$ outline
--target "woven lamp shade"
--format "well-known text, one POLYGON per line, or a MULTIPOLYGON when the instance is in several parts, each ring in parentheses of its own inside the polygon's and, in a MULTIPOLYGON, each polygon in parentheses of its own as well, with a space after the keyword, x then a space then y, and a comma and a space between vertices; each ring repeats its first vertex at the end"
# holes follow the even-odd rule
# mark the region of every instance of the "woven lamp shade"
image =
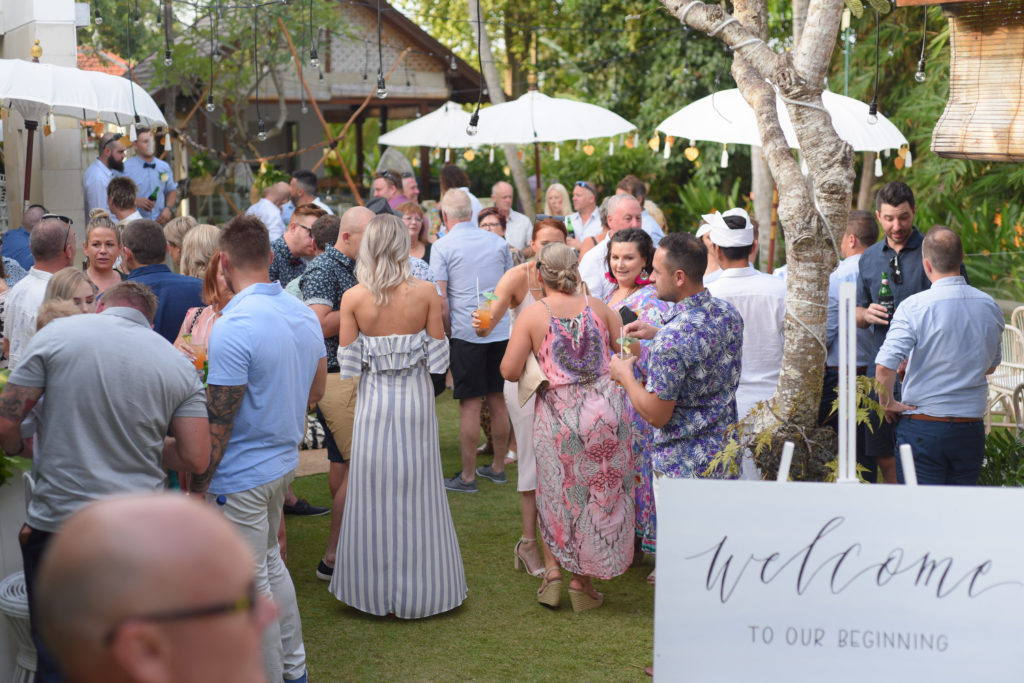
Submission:
POLYGON ((931 148, 938 156, 991 161, 1024 161, 1024 0, 1013 0, 1006 2, 966 2, 943 5, 944 13, 949 16, 951 57, 949 95, 945 110, 933 130, 931 148))

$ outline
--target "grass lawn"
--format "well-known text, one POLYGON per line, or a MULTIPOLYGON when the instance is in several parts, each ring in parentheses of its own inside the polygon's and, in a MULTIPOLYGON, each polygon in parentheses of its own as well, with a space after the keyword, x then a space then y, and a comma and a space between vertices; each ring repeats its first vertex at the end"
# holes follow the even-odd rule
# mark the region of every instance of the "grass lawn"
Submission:
MULTIPOLYGON (((553 610, 537 604, 535 592, 541 580, 513 569, 513 547, 520 535, 519 499, 512 465, 508 484, 498 485, 479 479, 478 494, 447 493, 461 548, 469 591, 466 601, 454 611, 418 621, 367 615, 338 602, 314 573, 326 541, 330 517, 288 518, 288 564, 297 590, 311 681, 386 680, 646 680, 643 670, 653 657, 653 588, 643 580, 653 567, 646 563, 611 581, 595 581, 595 586, 607 596, 603 607, 578 614, 572 612, 566 590, 569 575, 564 575, 561 607, 553 610)), ((437 399, 443 469, 446 477, 459 469, 457 402, 447 392, 437 399)), ((330 505, 326 474, 296 479, 295 492, 316 505, 330 505)))

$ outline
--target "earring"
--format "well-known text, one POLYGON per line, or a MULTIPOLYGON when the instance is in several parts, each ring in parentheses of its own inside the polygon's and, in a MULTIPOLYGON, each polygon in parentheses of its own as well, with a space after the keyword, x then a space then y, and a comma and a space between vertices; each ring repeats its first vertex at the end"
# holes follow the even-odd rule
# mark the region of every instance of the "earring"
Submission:
POLYGON ((649 275, 644 268, 637 277, 635 281, 637 285, 643 286, 644 285, 649 284, 649 275))

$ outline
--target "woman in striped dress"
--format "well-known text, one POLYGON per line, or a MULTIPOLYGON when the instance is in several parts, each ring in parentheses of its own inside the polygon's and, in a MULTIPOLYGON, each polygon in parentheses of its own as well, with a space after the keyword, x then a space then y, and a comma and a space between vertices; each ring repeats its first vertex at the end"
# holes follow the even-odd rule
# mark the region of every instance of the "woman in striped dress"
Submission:
POLYGON ((448 611, 463 603, 467 590, 461 555, 443 486, 433 388, 428 372, 443 372, 448 366, 448 349, 443 330, 440 298, 431 284, 409 277, 409 232, 397 216, 380 215, 370 221, 363 235, 355 272, 360 284, 346 291, 340 306, 339 352, 340 378, 360 377, 353 432, 351 470, 334 571, 329 589, 338 599, 359 610, 377 615, 393 614, 401 618, 421 618, 448 611))

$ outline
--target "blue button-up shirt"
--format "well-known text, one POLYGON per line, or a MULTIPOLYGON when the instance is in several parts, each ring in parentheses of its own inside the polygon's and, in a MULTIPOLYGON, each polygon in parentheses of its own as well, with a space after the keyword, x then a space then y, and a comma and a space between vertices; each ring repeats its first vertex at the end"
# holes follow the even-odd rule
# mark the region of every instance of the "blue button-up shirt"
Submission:
MULTIPOLYGON (((333 311, 339 310, 343 293, 358 283, 354 273, 355 262, 332 245, 327 245, 324 252, 312 260, 301 277, 299 283, 303 302, 308 306, 316 304, 330 306, 333 311)), ((336 335, 324 339, 329 371, 337 372, 339 367, 337 355, 340 338, 336 335)))
POLYGON ((930 289, 906 299, 894 314, 890 329, 876 359, 877 364, 895 371, 903 360, 909 359, 902 390, 902 402, 916 407, 910 413, 920 413, 937 417, 982 417, 986 411, 988 386, 985 374, 1001 362, 1000 347, 1004 321, 1001 309, 990 296, 968 285, 961 275, 936 280, 930 289))
POLYGON ((188 309, 202 305, 202 280, 174 273, 165 264, 153 264, 136 268, 129 273, 126 279, 137 281, 148 286, 158 298, 158 306, 153 326, 155 331, 172 343, 176 339, 188 309))
POLYGON ((705 290, 680 301, 673 310, 665 314, 666 323, 658 332, 651 344, 643 349, 639 363, 647 373, 646 389, 662 399, 676 402, 667 425, 654 430, 650 453, 654 469, 670 477, 684 478, 704 475, 710 461, 721 449, 726 428, 737 419, 735 395, 739 383, 743 342, 743 320, 731 303, 714 297, 705 290))
POLYGON ((3 235, 2 253, 2 257, 14 259, 24 269, 31 268, 34 264, 34 258, 31 253, 29 244, 30 238, 30 233, 22 227, 15 228, 17 229, 10 230, 3 235))
MULTIPOLYGON (((846 282, 852 282, 857 283, 859 275, 859 262, 862 254, 855 254, 843 260, 831 274, 829 279, 827 325, 827 352, 826 365, 830 367, 839 367, 839 346, 836 342, 838 338, 839 328, 839 295, 840 285, 846 282)), ((857 329, 857 366, 866 366, 873 362, 873 331, 869 329, 857 329)))
POLYGON ((86 170, 83 176, 83 185, 85 205, 85 214, 87 219, 91 210, 98 208, 108 210, 107 193, 107 187, 111 179, 122 174, 109 168, 97 158, 86 170))
POLYGON ((271 281, 279 281, 283 287, 287 286, 291 281, 303 274, 307 266, 306 262, 301 258, 293 255, 283 236, 271 241, 271 247, 273 258, 269 270, 269 277, 271 281))
POLYGON ((446 282, 450 311, 452 338, 474 343, 490 343, 509 339, 510 328, 508 313, 494 326, 492 334, 485 338, 478 337, 472 326, 472 313, 478 306, 477 294, 493 290, 504 273, 513 267, 512 258, 505 240, 495 234, 477 227, 467 221, 455 225, 445 238, 434 243, 430 256, 430 265, 437 282, 446 282))
POLYGON ((137 196, 148 198, 154 190, 159 188, 153 209, 149 211, 138 209, 143 218, 156 220, 166 205, 166 195, 178 189, 170 165, 165 161, 155 157, 148 163, 136 155, 124 161, 125 175, 133 180, 137 187, 137 196))

